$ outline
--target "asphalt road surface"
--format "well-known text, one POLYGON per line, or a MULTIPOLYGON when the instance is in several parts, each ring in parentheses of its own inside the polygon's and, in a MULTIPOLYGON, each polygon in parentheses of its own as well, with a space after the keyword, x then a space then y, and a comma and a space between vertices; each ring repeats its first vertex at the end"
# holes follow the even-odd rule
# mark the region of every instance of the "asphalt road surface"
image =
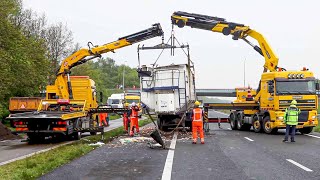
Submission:
MULTIPOLYGON (((21 142, 21 140, 6 140, 4 141, 0 141, 0 165, 2 165, 13 159, 23 157, 30 154, 43 150, 64 144, 69 142, 54 142, 50 140, 48 140, 41 144, 36 144, 30 145, 26 142, 21 142)), ((105 132, 119 127, 122 126, 122 118, 119 119, 110 121, 110 125, 109 127, 105 127, 105 132)), ((89 133, 84 133, 83 136, 89 135, 89 133)))
MULTIPOLYGON (((308 180, 320 180, 320 137, 319 133, 312 133, 314 137, 297 134, 295 143, 283 143, 284 130, 275 135, 242 131, 231 131, 229 124, 222 124, 222 128, 218 128, 217 124, 210 124, 210 131, 205 138, 205 144, 192 144, 190 139, 183 138, 180 132, 176 140, 166 142, 172 149, 168 150, 154 149, 150 149, 145 143, 134 143, 133 145, 119 146, 106 145, 41 177, 40 179, 139 179, 171 179, 178 180, 191 179, 212 180, 228 179, 245 180, 249 179, 266 180, 272 179, 276 180, 280 179, 289 180, 301 179, 308 180)), ((209 117, 220 115, 221 113, 210 112, 209 117)))

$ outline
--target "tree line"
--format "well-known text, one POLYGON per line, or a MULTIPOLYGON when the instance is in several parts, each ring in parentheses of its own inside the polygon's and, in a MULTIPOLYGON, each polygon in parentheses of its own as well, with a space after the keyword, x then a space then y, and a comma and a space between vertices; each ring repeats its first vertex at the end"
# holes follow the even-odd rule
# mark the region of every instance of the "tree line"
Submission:
MULTIPOLYGON (((40 15, 30 9, 24 9, 21 0, 2 0, 0 7, 0 65, 1 69, 0 74, 0 119, 8 115, 8 106, 9 98, 17 96, 26 97, 39 96, 43 87, 54 82, 56 70, 58 69, 60 63, 63 59, 79 49, 79 44, 74 42, 72 31, 68 29, 67 25, 63 23, 49 24, 45 14, 40 15)), ((108 58, 101 58, 96 61, 87 63, 79 66, 72 69, 72 75, 88 75, 95 81, 98 91, 102 91, 107 96, 114 92, 107 89, 114 89, 117 85, 122 84, 122 72, 125 67, 126 74, 126 81, 128 86, 138 86, 139 82, 136 71, 129 67, 115 64, 115 60, 108 58)))

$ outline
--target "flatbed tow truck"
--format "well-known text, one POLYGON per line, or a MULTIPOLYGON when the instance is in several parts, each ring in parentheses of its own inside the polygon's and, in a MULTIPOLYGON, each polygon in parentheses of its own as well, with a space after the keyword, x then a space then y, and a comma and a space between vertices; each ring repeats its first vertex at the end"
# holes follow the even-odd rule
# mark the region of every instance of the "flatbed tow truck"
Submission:
POLYGON ((99 106, 97 101, 95 83, 87 76, 70 76, 71 68, 84 63, 95 58, 99 57, 103 54, 109 52, 114 52, 114 50, 131 45, 138 42, 159 36, 163 36, 163 32, 160 24, 154 24, 151 28, 120 38, 116 41, 99 46, 89 46, 93 43, 88 43, 89 49, 81 49, 65 59, 61 64, 60 68, 56 75, 57 77, 54 85, 48 85, 46 89, 46 98, 39 103, 38 111, 12 114, 6 118, 13 122, 15 129, 14 133, 27 133, 29 142, 37 142, 44 139, 49 136, 60 137, 70 137, 73 139, 80 139, 83 132, 90 132, 91 136, 99 132, 103 132, 103 127, 99 125, 99 113, 121 113, 128 110, 123 108, 114 108, 103 106, 99 106))

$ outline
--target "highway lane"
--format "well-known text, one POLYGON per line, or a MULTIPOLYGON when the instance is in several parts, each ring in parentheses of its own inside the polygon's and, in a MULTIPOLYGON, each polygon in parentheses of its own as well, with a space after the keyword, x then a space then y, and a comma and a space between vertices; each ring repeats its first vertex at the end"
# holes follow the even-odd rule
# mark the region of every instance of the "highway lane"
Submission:
MULTIPOLYGON (((4 141, 0 141, 0 165, 3 165, 14 159, 23 157, 28 155, 32 155, 34 153, 56 147, 70 142, 66 141, 68 142, 54 142, 50 140, 48 140, 41 144, 36 144, 30 145, 26 142, 21 142, 21 140, 6 140, 4 141)), ((109 127, 105 127, 105 132, 119 127, 122 126, 122 118, 119 119, 110 121, 110 125, 109 127)), ((85 133, 82 135, 86 136, 90 134, 89 133, 85 133)))
MULTIPOLYGON (((297 135, 296 139, 297 143, 283 143, 284 131, 279 132, 277 135, 267 135, 267 134, 242 131, 234 131, 228 130, 230 124, 223 124, 222 129, 218 129, 217 125, 211 124, 210 127, 212 135, 206 136, 206 145, 192 145, 191 140, 187 143, 178 142, 176 146, 175 158, 173 164, 172 179, 291 179, 320 179, 320 169, 319 165, 320 159, 319 152, 320 139, 315 138, 303 135, 297 135), (301 167, 296 165, 304 165, 301 167)), ((214 115, 222 115, 218 112, 211 112, 211 117, 214 115)))
MULTIPOLYGON (((205 138, 206 145, 199 144, 193 145, 191 139, 187 139, 179 135, 174 148, 170 152, 174 152, 173 157, 171 173, 171 179, 199 179, 203 180, 208 179, 259 179, 263 180, 275 179, 296 180, 294 179, 316 180, 320 179, 319 155, 320 139, 318 138, 298 134, 296 138, 297 143, 283 143, 284 131, 280 131, 277 135, 267 135, 267 134, 242 131, 235 131, 229 130, 230 124, 222 124, 221 129, 215 124, 210 124, 210 132, 205 138)), ((170 158, 168 162, 168 150, 151 149, 147 147, 145 143, 136 143, 132 145, 118 146, 106 145, 66 165, 61 167, 39 179, 59 179, 61 178, 74 179, 161 179, 164 167, 169 163, 170 168, 170 158)), ((218 112, 210 112, 208 117, 217 116, 223 116, 218 112)), ((314 133, 315 137, 320 137, 318 133, 314 133)), ((167 141, 167 147, 172 142, 167 141)))

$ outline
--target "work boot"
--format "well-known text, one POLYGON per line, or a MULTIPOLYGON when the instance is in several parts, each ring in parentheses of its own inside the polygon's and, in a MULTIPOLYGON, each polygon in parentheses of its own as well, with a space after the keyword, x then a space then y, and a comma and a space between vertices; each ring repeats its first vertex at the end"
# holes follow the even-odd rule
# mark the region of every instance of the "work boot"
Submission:
POLYGON ((201 144, 205 144, 205 142, 201 142, 201 144))
POLYGON ((281 142, 287 142, 289 141, 285 139, 281 142))
POLYGON ((291 142, 295 142, 295 140, 293 139, 291 139, 291 142))
POLYGON ((197 144, 197 142, 192 142, 192 144, 197 144))

